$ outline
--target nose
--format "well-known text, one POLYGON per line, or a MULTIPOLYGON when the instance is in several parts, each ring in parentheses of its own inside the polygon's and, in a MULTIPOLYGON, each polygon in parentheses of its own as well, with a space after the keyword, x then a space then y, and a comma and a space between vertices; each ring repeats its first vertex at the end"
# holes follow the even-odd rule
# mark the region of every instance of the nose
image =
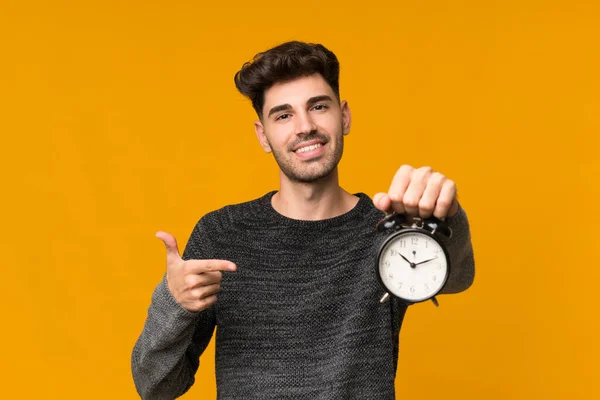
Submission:
POLYGON ((317 131, 317 128, 309 113, 298 113, 296 117, 296 135, 304 135, 312 133, 317 131))

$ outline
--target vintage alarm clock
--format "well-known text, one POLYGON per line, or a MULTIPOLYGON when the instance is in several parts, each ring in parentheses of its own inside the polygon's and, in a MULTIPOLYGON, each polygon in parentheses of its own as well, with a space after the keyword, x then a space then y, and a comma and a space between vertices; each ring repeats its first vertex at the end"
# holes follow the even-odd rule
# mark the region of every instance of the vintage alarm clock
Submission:
POLYGON ((443 221, 434 217, 423 219, 402 214, 392 213, 385 216, 377 225, 377 231, 388 235, 384 240, 379 249, 376 258, 376 269, 379 280, 387 292, 381 299, 382 303, 388 300, 390 295, 394 296, 404 303, 411 304, 431 300, 438 307, 438 303, 435 297, 444 286, 450 273, 450 259, 442 237, 450 238, 452 234, 450 227, 443 221))

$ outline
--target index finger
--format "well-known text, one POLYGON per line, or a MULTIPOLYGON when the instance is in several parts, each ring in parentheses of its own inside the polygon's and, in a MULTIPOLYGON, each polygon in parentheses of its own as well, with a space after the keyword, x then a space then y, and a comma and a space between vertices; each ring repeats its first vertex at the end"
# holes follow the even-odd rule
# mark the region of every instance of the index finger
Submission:
POLYGON ((394 212, 395 211, 398 213, 405 213, 405 208, 403 202, 404 196, 411 181, 412 174, 415 169, 408 165, 403 165, 396 173, 393 178, 392 182, 388 191, 388 195, 391 201, 394 212))
POLYGON ((208 259, 200 260, 196 259, 192 259, 184 262, 184 267, 187 273, 195 273, 197 274, 206 272, 217 271, 237 271, 237 266, 232 262, 227 260, 215 259, 208 259))

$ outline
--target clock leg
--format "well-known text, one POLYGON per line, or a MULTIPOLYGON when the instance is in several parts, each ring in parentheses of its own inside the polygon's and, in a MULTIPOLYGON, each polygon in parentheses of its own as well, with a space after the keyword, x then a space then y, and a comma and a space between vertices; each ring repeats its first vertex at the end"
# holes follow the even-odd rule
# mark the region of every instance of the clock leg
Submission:
POLYGON ((389 300, 390 294, 386 292, 382 297, 380 300, 380 303, 384 303, 389 300))

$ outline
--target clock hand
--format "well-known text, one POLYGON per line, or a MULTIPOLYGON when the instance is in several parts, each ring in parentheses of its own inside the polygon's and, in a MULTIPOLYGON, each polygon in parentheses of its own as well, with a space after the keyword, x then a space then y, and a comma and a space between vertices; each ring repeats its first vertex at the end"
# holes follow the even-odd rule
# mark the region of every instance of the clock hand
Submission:
POLYGON ((435 257, 433 258, 419 262, 414 264, 415 266, 418 265, 434 260, 438 258, 439 257, 435 257))
POLYGON ((408 260, 405 256, 400 253, 398 253, 404 260, 410 264, 411 268, 415 268, 416 264, 413 263, 408 260))

